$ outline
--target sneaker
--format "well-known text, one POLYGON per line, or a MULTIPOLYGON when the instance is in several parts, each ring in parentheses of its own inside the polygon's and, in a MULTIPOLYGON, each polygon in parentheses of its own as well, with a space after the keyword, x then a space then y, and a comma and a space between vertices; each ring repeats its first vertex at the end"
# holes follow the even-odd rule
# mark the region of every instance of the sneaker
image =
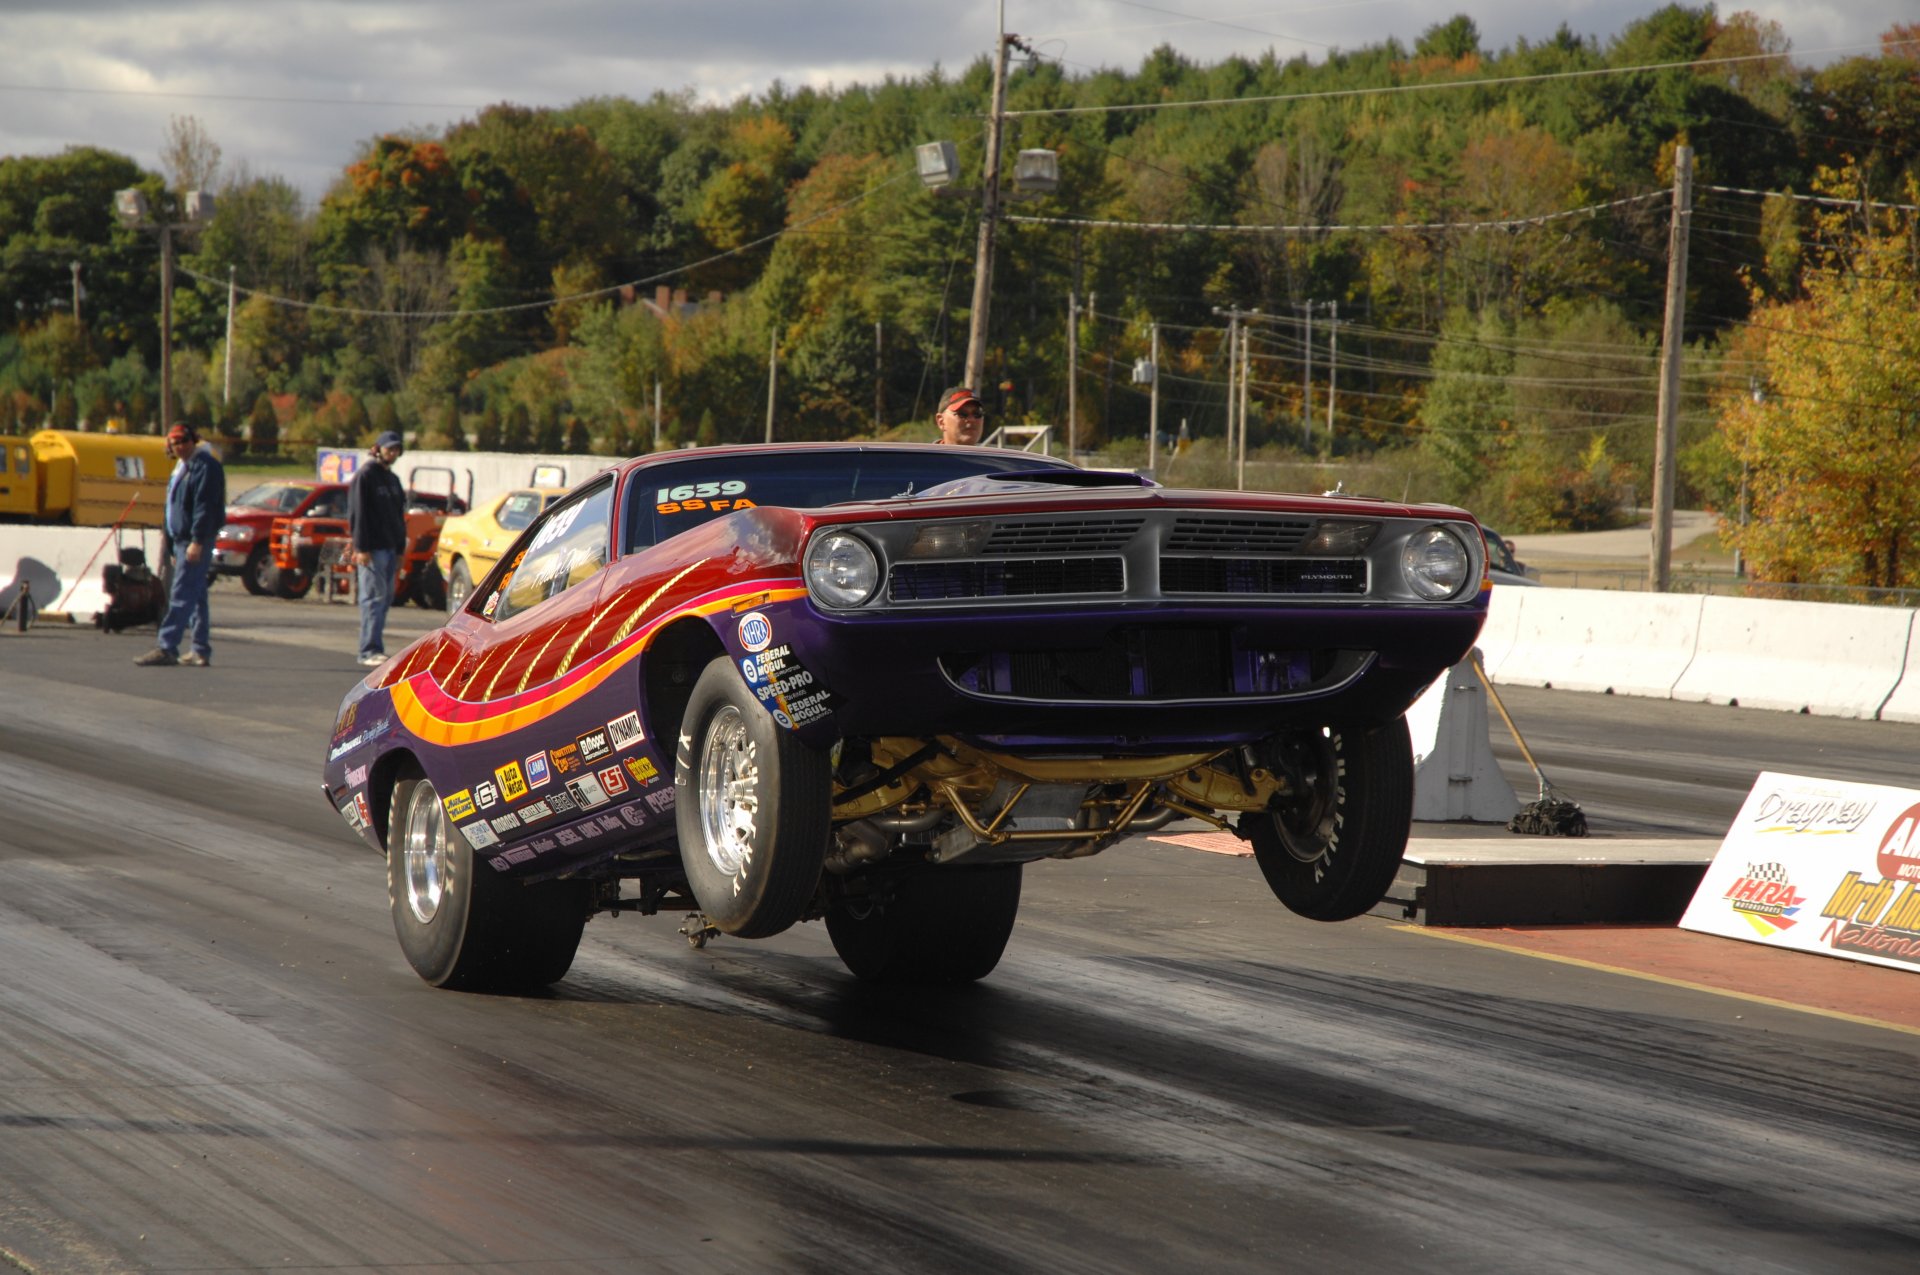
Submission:
POLYGON ((169 666, 176 665, 179 661, 174 653, 163 648, 156 647, 152 650, 134 659, 133 663, 138 666, 169 666))
POLYGON ((206 654, 195 652, 189 652, 178 657, 178 665, 194 667, 208 667, 211 663, 210 653, 206 654))
POLYGON ((387 657, 380 653, 361 655, 356 662, 363 667, 377 667, 384 663, 387 657))

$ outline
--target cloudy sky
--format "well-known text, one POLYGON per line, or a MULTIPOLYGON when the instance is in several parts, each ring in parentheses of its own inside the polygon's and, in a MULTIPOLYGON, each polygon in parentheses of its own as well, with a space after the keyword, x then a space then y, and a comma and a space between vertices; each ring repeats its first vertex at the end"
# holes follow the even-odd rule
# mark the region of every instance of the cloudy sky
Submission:
MULTIPOLYGON (((54 154, 74 144, 102 145, 155 170, 170 117, 191 114, 222 148, 225 171, 284 176, 316 200, 368 138, 390 131, 441 128, 498 101, 557 107, 584 97, 690 90, 701 100, 723 101, 782 82, 834 86, 963 65, 992 47, 997 0, 674 0, 0 0, 0 47, 10 54, 0 75, 0 155, 54 154)), ((1487 48, 1549 38, 1560 24, 1603 41, 1659 6, 1656 0, 1303 0, 1287 7, 1247 0, 1006 0, 1006 25, 1070 68, 1131 67, 1161 42, 1202 61, 1269 48, 1319 59, 1332 47, 1355 48, 1395 36, 1408 45, 1427 27, 1464 11, 1476 21, 1487 48)), ((1870 49, 1891 23, 1912 20, 1912 0, 1737 0, 1721 10, 1746 8, 1780 23, 1800 60, 1817 64, 1870 49)))

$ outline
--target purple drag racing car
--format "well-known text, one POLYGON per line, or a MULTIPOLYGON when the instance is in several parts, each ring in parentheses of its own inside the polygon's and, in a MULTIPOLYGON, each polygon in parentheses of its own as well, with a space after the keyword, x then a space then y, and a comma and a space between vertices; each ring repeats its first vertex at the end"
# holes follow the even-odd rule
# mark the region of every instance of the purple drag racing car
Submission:
POLYGON ((506 990, 548 985, 567 973, 588 918, 601 911, 688 911, 687 937, 765 937, 818 918, 853 974, 876 982, 959 983, 984 977, 999 962, 1017 915, 1024 863, 1089 856, 1179 819, 1242 837, 1280 902, 1302 916, 1334 921, 1367 912, 1391 886, 1409 833, 1413 772, 1404 710, 1475 641, 1487 611, 1487 557, 1479 526, 1462 510, 1337 497, 1171 490, 1129 473, 1088 471, 1048 457, 978 448, 851 444, 727 448, 652 455, 614 465, 548 506, 445 625, 392 657, 345 697, 323 767, 326 799, 387 863, 393 919, 407 961, 433 985, 506 990))

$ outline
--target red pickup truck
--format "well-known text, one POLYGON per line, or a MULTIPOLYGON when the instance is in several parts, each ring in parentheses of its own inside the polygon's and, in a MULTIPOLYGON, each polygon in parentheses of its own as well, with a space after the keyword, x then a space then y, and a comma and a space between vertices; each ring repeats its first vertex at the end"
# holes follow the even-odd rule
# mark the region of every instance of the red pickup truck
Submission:
MULTIPOLYGON (((250 488, 230 503, 216 542, 214 559, 217 572, 238 576, 251 594, 298 598, 310 589, 321 542, 344 534, 349 498, 348 484, 313 480, 277 480, 250 488), (274 550, 274 525, 282 524, 284 541, 307 541, 311 543, 284 543, 278 556, 274 550)), ((458 495, 409 490, 408 513, 432 513, 443 519, 448 513, 464 513, 467 504, 458 495)), ((432 561, 434 545, 429 542, 416 553, 410 544, 410 556, 432 561)), ((409 517, 410 539, 415 534, 414 519, 409 517)), ((408 578, 403 572, 397 585, 408 578)))

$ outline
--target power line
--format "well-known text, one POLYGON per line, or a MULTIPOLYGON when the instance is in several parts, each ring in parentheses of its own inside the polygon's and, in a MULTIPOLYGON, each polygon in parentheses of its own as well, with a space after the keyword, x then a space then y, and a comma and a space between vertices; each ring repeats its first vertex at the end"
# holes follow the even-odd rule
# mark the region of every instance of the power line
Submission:
MULTIPOLYGON (((1250 97, 1025 109, 1004 112, 1006 118, 1109 113, 1125 113, 1196 107, 1265 104, 1423 92, 1459 88, 1478 88, 1728 65, 1760 61, 1777 61, 1786 55, 1770 53, 1618 67, 1607 67, 1536 74, 1304 92, 1250 97)), ((1811 51, 1810 56, 1885 47, 1878 43, 1871 45, 1851 45, 1811 51)), ((1920 43, 1920 41, 1897 41, 1893 47, 1920 43)))
POLYGON ((1468 222, 1291 225, 1202 224, 1140 222, 1105 219, 1054 218, 1014 215, 1003 217, 1006 221, 1028 224, 1069 226, 1077 228, 1147 230, 1151 231, 1289 234, 1350 232, 1357 233, 1404 231, 1514 229, 1578 216, 1591 216, 1615 207, 1671 198, 1671 191, 1661 190, 1592 205, 1530 217, 1468 222))

